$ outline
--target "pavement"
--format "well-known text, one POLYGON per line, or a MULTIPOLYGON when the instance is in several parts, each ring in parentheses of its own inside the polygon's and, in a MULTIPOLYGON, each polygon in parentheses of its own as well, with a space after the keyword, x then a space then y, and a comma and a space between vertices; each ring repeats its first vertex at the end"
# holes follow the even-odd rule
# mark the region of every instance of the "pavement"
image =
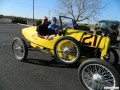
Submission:
POLYGON ((22 37, 21 33, 21 29, 27 26, 22 25, 6 23, 1 23, 0 21, 0 90, 84 90, 80 84, 78 78, 78 66, 69 66, 65 65, 55 62, 54 58, 49 55, 39 51, 30 50, 26 62, 22 62, 18 61, 14 58, 11 47, 12 45, 12 40, 16 37, 22 37))
MULTIPOLYGON (((19 37, 23 38, 22 34, 21 33, 22 28, 28 27, 27 26, 18 24, 2 23, 0 21, 0 90, 84 90, 82 86, 80 84, 78 78, 78 69, 79 65, 73 66, 69 66, 65 65, 55 62, 55 58, 49 55, 42 52, 33 50, 29 50, 29 55, 28 53, 27 61, 23 62, 18 61, 15 59, 11 49, 12 45, 12 41, 15 37, 19 37)), ((120 71, 120 65, 118 65, 117 69, 120 71)), ((118 52, 119 54, 119 51, 118 52)))

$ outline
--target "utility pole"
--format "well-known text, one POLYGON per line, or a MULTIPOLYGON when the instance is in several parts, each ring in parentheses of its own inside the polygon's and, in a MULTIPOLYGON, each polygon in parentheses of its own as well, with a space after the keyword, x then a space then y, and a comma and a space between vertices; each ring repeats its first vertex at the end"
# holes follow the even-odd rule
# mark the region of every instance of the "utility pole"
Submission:
POLYGON ((34 0, 33 1, 33 27, 34 25, 34 0))
POLYGON ((51 10, 49 8, 49 22, 50 20, 50 16, 51 10))

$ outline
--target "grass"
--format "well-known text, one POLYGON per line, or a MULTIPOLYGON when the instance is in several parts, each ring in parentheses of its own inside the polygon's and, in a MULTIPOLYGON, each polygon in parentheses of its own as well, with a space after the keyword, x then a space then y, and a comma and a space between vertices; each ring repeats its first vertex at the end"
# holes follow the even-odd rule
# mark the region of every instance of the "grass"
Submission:
POLYGON ((0 18, 0 22, 6 22, 11 23, 11 19, 5 18, 0 18))

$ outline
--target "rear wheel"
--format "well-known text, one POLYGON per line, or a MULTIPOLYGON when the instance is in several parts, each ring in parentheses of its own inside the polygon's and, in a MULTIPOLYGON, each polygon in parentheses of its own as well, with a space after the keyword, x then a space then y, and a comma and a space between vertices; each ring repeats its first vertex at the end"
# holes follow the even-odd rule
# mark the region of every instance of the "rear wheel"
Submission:
POLYGON ((25 60, 28 54, 28 51, 27 46, 25 42, 22 38, 15 38, 13 41, 12 46, 12 50, 16 59, 20 61, 21 61, 25 60))
POLYGON ((63 63, 66 64, 73 64, 77 62, 80 58, 80 46, 78 42, 78 41, 71 37, 66 36, 64 37, 59 39, 55 44, 54 50, 55 56, 57 59, 58 60, 63 63))
POLYGON ((119 56, 117 52, 114 48, 110 48, 108 51, 109 58, 108 61, 114 66, 116 66, 118 64, 119 60, 119 56))
POLYGON ((113 66, 109 63, 106 61, 101 60, 97 58, 92 58, 94 59, 89 59, 83 62, 80 66, 78 70, 79 79, 81 84, 82 84, 85 89, 86 90, 104 90, 104 87, 119 87, 120 85, 120 76, 113 66))

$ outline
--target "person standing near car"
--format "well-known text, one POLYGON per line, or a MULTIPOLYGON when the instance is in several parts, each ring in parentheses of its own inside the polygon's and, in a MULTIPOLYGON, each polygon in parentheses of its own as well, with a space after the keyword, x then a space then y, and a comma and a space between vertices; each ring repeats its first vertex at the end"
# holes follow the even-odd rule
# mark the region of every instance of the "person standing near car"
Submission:
POLYGON ((77 30, 78 29, 78 25, 76 21, 74 19, 73 24, 73 28, 77 30))

